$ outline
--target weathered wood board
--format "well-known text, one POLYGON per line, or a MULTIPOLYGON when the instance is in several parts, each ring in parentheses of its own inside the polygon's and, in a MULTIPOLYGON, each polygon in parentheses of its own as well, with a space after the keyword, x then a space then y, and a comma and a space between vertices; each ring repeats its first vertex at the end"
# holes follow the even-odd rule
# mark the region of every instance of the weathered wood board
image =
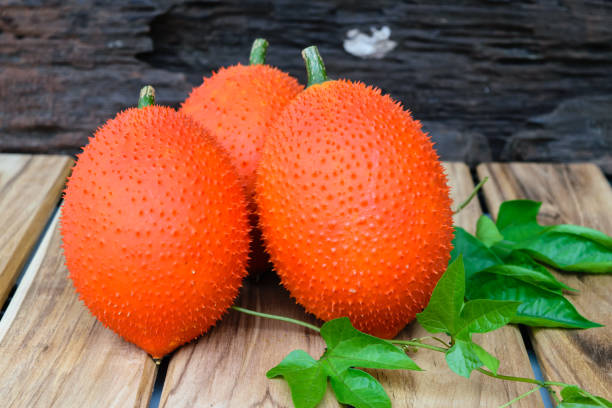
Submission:
POLYGON ((140 86, 154 84, 160 104, 177 106, 212 71, 238 62, 247 63, 252 39, 262 36, 270 41, 267 62, 305 81, 305 71, 299 50, 311 44, 318 45, 331 77, 355 79, 380 88, 402 101, 425 126, 437 143, 438 151, 444 159, 476 162, 504 159, 548 161, 596 160, 612 174, 612 19, 612 4, 609 0, 452 1, 382 1, 318 0, 297 3, 291 0, 250 1, 236 0, 214 1, 173 0, 132 2, 88 0, 70 1, 51 0, 26 2, 1 1, 0 35, 0 100, 7 101, 0 110, 0 150, 38 152, 77 151, 94 129, 119 111, 135 105, 140 86), (370 35, 370 27, 389 26, 395 47, 382 59, 361 59, 345 51, 342 44, 353 28, 370 35))
MULTIPOLYGON (((197 341, 178 350, 170 361, 159 408, 204 406, 245 407, 292 407, 288 386, 283 380, 267 380, 265 373, 294 349, 303 349, 318 359, 324 349, 324 343, 317 334, 291 324, 248 316, 232 311, 217 327, 197 341)), ((530 385, 504 382, 475 373, 470 380, 457 376, 448 369, 442 355, 432 351, 420 351, 413 357, 427 372, 374 371, 388 392, 394 405, 398 407, 457 407, 498 406, 530 389, 530 385)), ((520 333, 516 327, 506 327, 501 330, 479 337, 481 345, 501 359, 500 372, 532 377, 532 372, 520 333)), ((270 280, 244 288, 239 304, 250 309, 312 321, 278 284, 276 280, 270 280)), ((446 163, 454 201, 459 203, 473 190, 473 184, 467 166, 459 163, 446 163)), ((481 211, 476 199, 454 221, 472 231, 481 211)), ((422 337, 427 333, 416 324, 411 324, 401 333, 400 338, 422 337)), ((540 407, 541 400, 538 394, 533 394, 518 403, 513 407, 540 407)), ((329 390, 321 407, 338 407, 329 390)))
POLYGON ((61 239, 58 227, 59 214, 56 214, 23 278, 0 323, 0 407, 7 408, 41 407, 136 408, 147 408, 156 374, 156 365, 146 353, 121 339, 111 331, 105 328, 94 318, 80 301, 67 275, 61 248, 61 239))
MULTIPOLYGON (((490 181, 483 186, 486 202, 492 214, 496 216, 499 205, 504 200, 526 198, 543 202, 539 221, 544 224, 572 223, 598 229, 612 235, 612 189, 600 170, 593 164, 556 164, 511 163, 507 164, 489 163, 479 165, 477 169, 479 177, 490 176, 490 181)), ((555 273, 558 278, 579 292, 567 296, 580 312, 591 320, 605 325, 605 327, 582 330, 548 329, 531 329, 533 345, 545 377, 550 380, 580 385, 590 392, 608 399, 612 399, 612 276, 568 273, 555 273)))
POLYGON ((19 273, 22 269, 32 249, 58 201, 63 187, 73 162, 68 156, 0 154, 0 306, 4 303, 19 273))

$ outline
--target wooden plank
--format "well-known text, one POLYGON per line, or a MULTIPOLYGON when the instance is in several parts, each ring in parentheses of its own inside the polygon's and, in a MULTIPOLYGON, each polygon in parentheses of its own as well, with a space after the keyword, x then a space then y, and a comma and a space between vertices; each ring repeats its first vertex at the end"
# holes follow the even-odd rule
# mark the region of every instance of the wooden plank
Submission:
MULTIPOLYGON (((477 170, 480 177, 489 176, 492 180, 483 187, 488 207, 492 214, 496 215, 500 203, 506 199, 526 198, 544 202, 539 220, 543 224, 571 223, 598 229, 612 235, 612 189, 600 170, 594 164, 577 164, 489 163, 480 165, 477 170)), ((612 276, 565 273, 555 273, 558 278, 578 291, 567 296, 580 312, 589 318, 606 326, 586 330, 532 329, 530 333, 536 354, 546 379, 578 384, 593 393, 612 399, 612 276)))
POLYGON ((56 214, 0 323, 0 407, 11 407, 148 407, 157 369, 153 361, 143 351, 119 338, 116 334, 105 328, 94 318, 79 300, 67 274, 61 249, 61 238, 56 214))
MULTIPOLYGON (((160 408, 187 408, 203 406, 218 407, 292 407, 289 389, 284 381, 266 379, 265 373, 294 349, 302 349, 316 357, 323 353, 325 345, 319 335, 311 330, 291 324, 248 316, 232 310, 216 327, 197 341, 183 347, 176 352, 170 361, 160 402, 160 408)), ((257 284, 245 284, 237 305, 266 313, 278 314, 319 324, 313 317, 305 315, 304 311, 291 300, 288 293, 280 286, 276 277, 267 275, 257 284)), ((328 392, 321 407, 339 407, 328 392)))
POLYGON ((4 303, 19 273, 58 201, 65 181, 73 162, 68 156, 23 155, 19 154, 0 154, 0 306, 4 303))
MULTIPOLYGON (((170 361, 159 408, 204 406, 243 407, 292 407, 289 390, 284 381, 267 379, 264 374, 294 349, 302 349, 317 357, 324 351, 324 343, 316 333, 286 323, 251 317, 232 311, 217 327, 196 342, 179 349, 170 361)), ((503 382, 476 373, 469 381, 457 376, 448 369, 442 355, 435 352, 421 351, 414 358, 427 372, 373 371, 390 395, 394 406, 408 407, 497 406, 530 389, 529 385, 503 382)), ((259 284, 252 284, 243 289, 239 305, 264 312, 278 314, 313 322, 312 318, 293 302, 286 291, 279 287, 276 280, 269 279, 259 284)), ((520 333, 515 327, 507 327, 499 331, 483 336, 479 339, 484 347, 502 360, 500 372, 528 376, 532 374, 520 333)), ((448 163, 447 167, 454 198, 459 201, 468 196, 473 187, 468 168, 462 163, 448 163)), ((457 217, 456 222, 472 230, 480 213, 478 202, 474 201, 457 217)), ((417 324, 411 324, 401 334, 401 339, 427 335, 417 324)), ((541 403, 539 395, 534 394, 517 403, 513 407, 538 407, 541 403)), ((321 407, 338 407, 329 390, 321 407)))

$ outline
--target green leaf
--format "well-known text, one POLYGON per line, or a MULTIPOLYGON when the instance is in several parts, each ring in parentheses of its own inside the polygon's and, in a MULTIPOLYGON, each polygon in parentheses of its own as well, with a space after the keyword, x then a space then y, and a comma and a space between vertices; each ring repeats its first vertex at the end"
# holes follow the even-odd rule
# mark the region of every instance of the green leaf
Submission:
POLYGON ((478 357, 481 362, 495 374, 497 374, 498 369, 500 363, 498 359, 489 353, 476 343, 472 343, 472 348, 475 353, 478 357))
POLYGON ((543 266, 534 261, 526 254, 520 251, 513 251, 509 256, 504 259, 505 265, 497 265, 486 269, 485 272, 495 273, 501 275, 509 276, 517 279, 555 292, 561 294, 563 290, 574 290, 558 280, 543 266))
POLYGON ((337 399, 340 403, 347 404, 357 408, 390 408, 391 404, 390 400, 383 387, 377 380, 367 373, 360 370, 350 368, 338 376, 330 376, 330 382, 337 399))
POLYGON ((420 370, 418 366, 399 348, 387 341, 361 332, 353 327, 348 318, 338 318, 325 323, 321 329, 321 334, 328 346, 324 357, 337 372, 342 372, 350 367, 378 368, 383 369, 397 369, 420 370))
POLYGON ((467 285, 468 289, 467 299, 483 299, 506 300, 521 302, 516 314, 510 322, 525 324, 531 326, 577 328, 589 328, 602 326, 589 320, 579 314, 570 302, 561 295, 513 278, 490 273, 483 272, 474 276, 467 285))
MULTIPOLYGON (((497 237, 492 250, 498 254, 507 249, 508 240, 513 243, 512 248, 524 250, 535 259, 561 270, 579 272, 602 273, 612 273, 612 238, 601 232, 585 227, 573 225, 559 225, 546 227, 538 224, 537 217, 541 203, 528 200, 515 200, 501 203, 496 226, 503 237, 503 241, 497 237)), ((495 233, 483 219, 482 235, 495 233)))
POLYGON ((451 252, 451 262, 453 262, 461 255, 463 258, 466 278, 469 279, 474 274, 492 266, 503 264, 502 260, 490 249, 478 239, 460 227, 455 226, 455 235, 453 241, 453 249, 451 252))
POLYGON ((476 237, 488 247, 490 247, 494 244, 504 239, 497 228, 495 223, 486 215, 482 215, 477 222, 476 237))
POLYGON ((578 236, 583 238, 588 239, 599 244, 604 247, 612 250, 612 238, 604 233, 590 228, 576 225, 562 224, 560 225, 556 225, 548 228, 550 232, 560 233, 578 236))
POLYGON ((503 202, 500 206, 497 218, 496 226, 505 239, 510 241, 519 242, 532 237, 540 232, 544 228, 537 223, 537 215, 541 206, 541 202, 537 202, 529 200, 512 200, 503 202))
POLYGON ((464 300, 465 286, 465 275, 462 257, 460 256, 450 264, 445 272, 438 282, 433 291, 429 303, 422 313, 417 314, 417 318, 419 322, 428 332, 433 333, 441 332, 454 333, 456 330, 464 300))
POLYGON ((561 391, 562 403, 557 407, 566 408, 591 408, 595 407, 612 408, 612 403, 604 398, 596 396, 591 396, 585 392, 580 388, 576 386, 566 386, 561 391))
POLYGON ((312 408, 317 406, 324 396, 327 385, 327 376, 320 363, 316 361, 308 354, 302 350, 294 350, 281 361, 278 365, 271 369, 266 374, 268 378, 273 378, 279 376, 283 376, 288 383, 290 388, 293 402, 296 408, 312 408))
POLYGON ((601 240, 597 241, 578 235, 561 232, 553 228, 543 232, 535 237, 524 242, 520 242, 515 245, 515 248, 525 250, 535 259, 561 270, 579 272, 602 273, 612 273, 612 249, 600 244, 601 240))
POLYGON ((466 341, 457 339, 454 344, 446 353, 446 361, 452 371, 464 377, 468 378, 473 370, 482 366, 485 365, 496 373, 499 366, 499 361, 479 346, 471 341, 466 341))
POLYGON ((459 337, 468 335, 472 333, 483 333, 495 330, 509 323, 515 315, 521 302, 478 299, 466 303, 461 314, 461 323, 462 327, 457 331, 456 336, 459 337))

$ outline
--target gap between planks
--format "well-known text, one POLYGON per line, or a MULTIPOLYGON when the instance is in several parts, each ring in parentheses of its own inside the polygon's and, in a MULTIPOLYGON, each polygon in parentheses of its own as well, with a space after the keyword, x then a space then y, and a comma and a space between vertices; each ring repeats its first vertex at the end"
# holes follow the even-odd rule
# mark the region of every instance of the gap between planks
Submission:
MULTIPOLYGON (((477 172, 481 179, 488 175, 491 181, 484 186, 484 194, 492 215, 496 216, 500 202, 510 199, 525 198, 543 202, 539 221, 543 224, 571 223, 598 229, 612 235, 612 189, 599 168, 592 164, 485 163, 477 166, 477 172)), ((564 273, 553 271, 555 276, 580 292, 566 294, 570 300, 584 316, 606 326, 584 330, 528 328, 534 349, 546 380, 577 384, 592 393, 612 400, 612 297, 612 275, 564 273)))

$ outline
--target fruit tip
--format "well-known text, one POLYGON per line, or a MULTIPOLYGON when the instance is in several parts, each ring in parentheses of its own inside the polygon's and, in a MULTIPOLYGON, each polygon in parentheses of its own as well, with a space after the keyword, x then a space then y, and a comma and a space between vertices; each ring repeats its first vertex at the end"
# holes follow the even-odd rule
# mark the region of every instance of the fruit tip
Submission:
POLYGON ((312 45, 312 46, 307 47, 302 50, 302 56, 304 60, 307 72, 308 82, 307 87, 327 81, 327 75, 325 67, 321 56, 316 46, 312 45))
POLYGON ((138 108, 145 108, 143 107, 154 105, 155 101, 155 90, 151 85, 147 85, 142 88, 141 87, 138 103, 138 108))
POLYGON ((249 60, 250 65, 256 65, 265 64, 265 60, 267 51, 269 44, 267 40, 263 38, 258 38, 253 41, 250 55, 249 60))

